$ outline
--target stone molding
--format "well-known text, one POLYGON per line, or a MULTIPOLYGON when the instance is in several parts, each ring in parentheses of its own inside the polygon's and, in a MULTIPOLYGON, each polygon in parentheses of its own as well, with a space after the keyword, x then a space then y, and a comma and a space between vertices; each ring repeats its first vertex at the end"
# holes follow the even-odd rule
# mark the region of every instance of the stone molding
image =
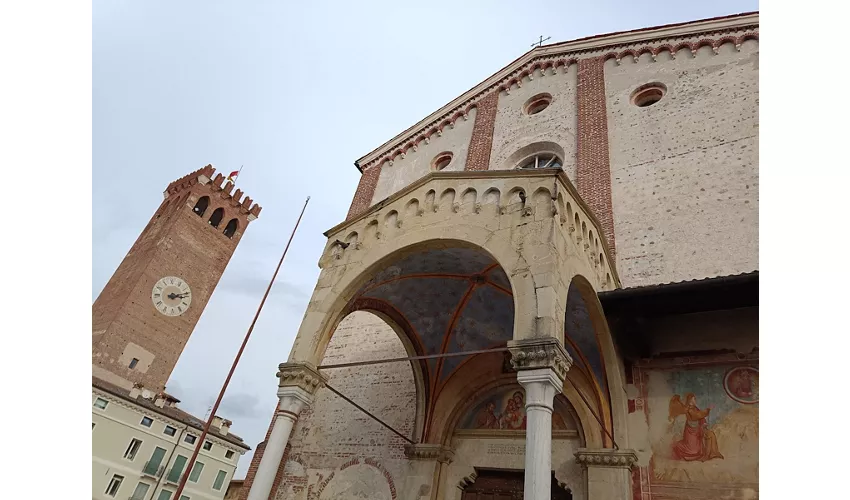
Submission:
MULTIPOLYGON (((282 389, 288 387, 297 387, 304 391, 312 398, 319 388, 324 386, 327 378, 319 372, 312 364, 304 362, 288 362, 279 364, 278 372, 276 375, 279 379, 279 387, 282 389)), ((277 394, 280 396, 280 389, 277 394)))
MULTIPOLYGON (((644 44, 653 44, 660 40, 679 39, 702 35, 713 36, 748 30, 752 32, 758 31, 759 12, 751 12, 742 14, 686 22, 594 36, 535 48, 527 52, 474 87, 356 161, 355 164, 361 172, 391 160, 418 146, 420 142, 428 140, 432 135, 441 133, 446 126, 451 126, 459 118, 466 119, 466 115, 493 90, 500 92, 510 88, 528 74, 539 68, 567 66, 578 60, 577 56, 585 56, 589 53, 606 51, 615 48, 644 44)), ((628 53, 613 51, 611 57, 618 58, 628 53)))
POLYGON ((448 464, 452 462, 454 458, 454 450, 448 447, 438 444, 419 443, 415 444, 406 444, 404 447, 405 456, 409 459, 414 460, 435 460, 439 462, 448 464))
POLYGON ((591 467, 599 467, 622 468, 630 469, 637 464, 638 459, 635 451, 630 449, 625 450, 605 449, 593 449, 581 448, 575 453, 576 462, 584 468, 591 467))
POLYGON ((477 472, 472 472, 470 475, 466 476, 459 481, 457 488, 462 491, 469 486, 474 483, 477 478, 477 472))
POLYGON ((562 383, 566 376, 567 372, 572 364, 573 360, 558 340, 550 337, 543 339, 529 339, 507 342, 511 353, 511 366, 518 371, 546 368, 551 368, 562 383))

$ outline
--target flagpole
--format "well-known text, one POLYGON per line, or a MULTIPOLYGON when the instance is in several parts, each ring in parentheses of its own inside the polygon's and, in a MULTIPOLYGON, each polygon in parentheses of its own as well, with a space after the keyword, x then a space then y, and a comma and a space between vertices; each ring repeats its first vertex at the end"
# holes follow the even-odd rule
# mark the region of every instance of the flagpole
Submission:
POLYGON ((281 267, 285 257, 311 197, 308 196, 287 243, 280 260, 262 299, 228 374, 222 386, 217 399, 212 408, 203 429, 201 436, 197 441, 192 456, 186 466, 185 472, 181 474, 181 478, 179 483, 178 488, 172 497, 173 500, 179 500, 187 479, 191 472, 194 464, 207 435, 210 427, 237 365, 239 361, 253 330, 260 313, 263 307, 281 267))

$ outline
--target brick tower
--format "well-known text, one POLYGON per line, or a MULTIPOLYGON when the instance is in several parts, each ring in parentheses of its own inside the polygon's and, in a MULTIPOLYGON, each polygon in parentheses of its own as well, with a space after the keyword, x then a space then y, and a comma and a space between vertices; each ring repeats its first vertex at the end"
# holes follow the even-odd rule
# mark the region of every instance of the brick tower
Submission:
POLYGON ((153 391, 162 390, 248 224, 258 217, 262 208, 237 189, 220 174, 216 174, 212 165, 208 165, 169 184, 164 193, 164 199, 126 256, 93 304, 92 375, 128 389, 137 384, 153 391))

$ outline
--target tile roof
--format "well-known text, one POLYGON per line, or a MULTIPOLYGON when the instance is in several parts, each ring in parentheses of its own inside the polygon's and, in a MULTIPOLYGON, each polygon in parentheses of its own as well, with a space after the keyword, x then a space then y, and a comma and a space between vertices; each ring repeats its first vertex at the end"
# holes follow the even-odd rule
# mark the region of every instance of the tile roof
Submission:
MULTIPOLYGON (((92 385, 96 388, 126 400, 145 409, 180 422, 189 426, 201 432, 205 424, 203 420, 197 418, 184 410, 174 407, 159 407, 154 404, 154 401, 142 398, 133 398, 129 396, 129 391, 113 384, 93 376, 92 379, 92 385)), ((227 435, 223 435, 215 428, 211 426, 209 430, 209 434, 246 450, 251 450, 239 436, 229 432, 227 435)))
POLYGON ((703 283, 707 284, 718 283, 733 280, 751 278, 749 277, 757 278, 759 271, 754 269, 753 271, 743 272, 738 274, 698 278, 674 282, 661 283, 631 287, 599 292, 600 295, 604 294, 611 295, 624 291, 643 290, 650 290, 683 285, 703 283))

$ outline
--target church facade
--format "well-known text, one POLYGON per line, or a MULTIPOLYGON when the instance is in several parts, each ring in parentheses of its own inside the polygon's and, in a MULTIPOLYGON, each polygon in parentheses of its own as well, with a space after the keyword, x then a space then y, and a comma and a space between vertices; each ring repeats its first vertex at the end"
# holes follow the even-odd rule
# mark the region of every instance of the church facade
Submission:
POLYGON ((346 219, 327 231, 328 243, 319 260, 321 273, 288 360, 277 370, 279 403, 264 441, 257 447, 241 496, 250 500, 339 498, 461 500, 484 498, 665 499, 758 498, 758 12, 599 36, 535 48, 356 162, 362 176, 346 219))

